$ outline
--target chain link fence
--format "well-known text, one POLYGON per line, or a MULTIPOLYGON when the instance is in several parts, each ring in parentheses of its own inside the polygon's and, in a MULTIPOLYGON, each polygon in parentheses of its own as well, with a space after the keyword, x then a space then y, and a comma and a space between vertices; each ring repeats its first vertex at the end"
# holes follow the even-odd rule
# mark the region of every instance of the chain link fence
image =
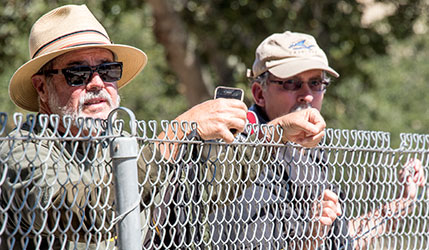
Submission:
POLYGON ((390 134, 385 132, 327 129, 323 140, 316 148, 308 149, 291 143, 285 144, 268 140, 273 132, 282 133, 279 128, 247 124, 245 132, 229 145, 219 141, 203 141, 197 136, 195 123, 136 121, 131 111, 125 109, 130 118, 118 119, 113 112, 107 121, 78 118, 76 122, 69 117, 61 119, 57 116, 12 114, 0 113, 0 211, 0 249, 282 249, 427 249, 429 233, 427 184, 419 186, 409 184, 418 169, 415 164, 421 161, 423 174, 428 172, 429 135, 401 134, 401 147, 392 149, 390 134), (321 218, 320 204, 328 196, 327 189, 340 198, 341 213, 329 228, 316 222, 321 218), (163 136, 170 125, 174 133, 174 137, 163 136), (179 139, 178 132, 186 132, 186 136, 179 139), (16 127, 12 132, 7 127, 16 127))

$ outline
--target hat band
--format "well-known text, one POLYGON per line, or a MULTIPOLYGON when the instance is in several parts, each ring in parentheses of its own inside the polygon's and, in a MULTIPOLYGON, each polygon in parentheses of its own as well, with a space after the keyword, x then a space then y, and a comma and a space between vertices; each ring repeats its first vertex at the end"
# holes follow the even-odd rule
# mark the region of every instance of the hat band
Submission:
POLYGON ((36 58, 40 54, 44 54, 49 52, 71 47, 90 45, 105 44, 111 44, 110 39, 104 34, 96 30, 83 30, 81 31, 73 32, 59 37, 43 45, 33 54, 32 59, 36 58))

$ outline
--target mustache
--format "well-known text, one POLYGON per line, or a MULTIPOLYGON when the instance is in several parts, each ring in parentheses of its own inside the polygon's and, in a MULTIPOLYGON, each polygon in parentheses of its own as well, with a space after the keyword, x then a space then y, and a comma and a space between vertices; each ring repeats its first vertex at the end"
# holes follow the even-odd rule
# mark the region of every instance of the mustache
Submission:
POLYGON ((309 103, 300 103, 295 105, 291 108, 290 113, 295 112, 306 109, 311 108, 312 108, 312 105, 309 103))
POLYGON ((113 107, 113 103, 112 99, 105 89, 97 91, 89 92, 85 95, 79 98, 79 109, 81 110, 86 102, 92 99, 99 98, 105 99, 110 107, 113 107))

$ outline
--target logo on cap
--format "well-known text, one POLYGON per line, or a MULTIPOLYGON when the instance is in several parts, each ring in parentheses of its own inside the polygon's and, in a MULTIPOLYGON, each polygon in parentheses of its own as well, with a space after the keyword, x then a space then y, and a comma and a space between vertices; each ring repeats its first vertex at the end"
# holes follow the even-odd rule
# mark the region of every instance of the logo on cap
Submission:
POLYGON ((306 49, 309 50, 313 47, 315 46, 313 45, 307 45, 305 44, 306 40, 304 40, 306 39, 302 40, 298 42, 294 43, 289 46, 289 49, 298 50, 306 49))

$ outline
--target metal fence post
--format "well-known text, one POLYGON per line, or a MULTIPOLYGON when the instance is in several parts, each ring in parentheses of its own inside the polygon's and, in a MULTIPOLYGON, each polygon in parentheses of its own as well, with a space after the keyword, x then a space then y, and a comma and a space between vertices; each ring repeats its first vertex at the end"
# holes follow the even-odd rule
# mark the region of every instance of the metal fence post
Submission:
POLYGON ((116 110, 112 111, 109 117, 109 130, 112 135, 112 119, 114 111, 121 109, 127 111, 131 118, 130 124, 132 131, 131 135, 128 137, 117 137, 110 143, 110 152, 113 163, 113 171, 115 183, 116 205, 116 209, 119 221, 117 226, 118 234, 118 245, 120 250, 142 250, 140 212, 140 199, 138 185, 138 176, 137 163, 139 148, 136 136, 135 119, 134 114, 128 109, 121 107, 116 110))
POLYGON ((121 137, 113 139, 111 146, 111 157, 113 161, 113 169, 115 182, 116 200, 116 208, 118 215, 123 217, 118 224, 118 231, 119 249, 124 250, 136 250, 142 248, 141 237, 140 208, 139 206, 140 200, 138 189, 137 154, 138 156, 138 144, 136 138, 121 137))

